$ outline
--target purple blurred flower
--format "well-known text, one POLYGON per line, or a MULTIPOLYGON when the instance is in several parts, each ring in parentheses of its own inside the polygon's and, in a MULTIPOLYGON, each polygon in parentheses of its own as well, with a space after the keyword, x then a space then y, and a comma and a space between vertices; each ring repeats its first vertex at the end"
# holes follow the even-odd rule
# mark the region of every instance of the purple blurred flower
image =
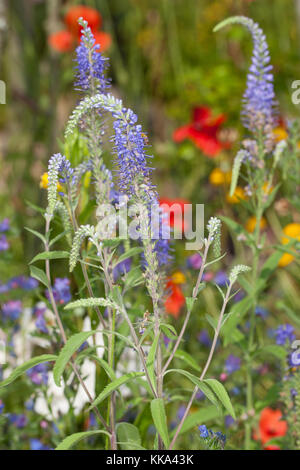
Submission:
POLYGON ((28 411, 32 411, 34 408, 34 400, 31 398, 29 399, 25 402, 25 407, 28 411))
POLYGON ((46 363, 42 363, 35 366, 27 371, 26 374, 35 385, 40 385, 42 384, 47 385, 48 381, 48 368, 46 363))
POLYGON ((9 417, 10 422, 20 429, 24 428, 27 424, 28 423, 28 419, 25 414, 10 414, 9 417))
POLYGON ((186 410, 186 407, 183 405, 181 405, 178 410, 177 415, 178 420, 179 420, 180 422, 183 417, 186 410))
POLYGON ((232 417, 231 415, 226 415, 225 418, 225 427, 228 428, 232 426, 235 422, 235 421, 232 417))
MULTIPOLYGON (((70 284, 70 280, 67 278, 56 278, 54 283, 53 292, 54 298, 57 303, 64 304, 70 301, 71 299, 70 284)), ((46 292, 46 296, 49 300, 49 294, 47 290, 46 292)))
POLYGON ((292 325, 288 324, 282 324, 284 325, 279 325, 275 331, 276 343, 279 345, 285 345, 287 341, 291 342, 295 339, 294 328, 292 325))
POLYGON ((225 369, 228 374, 230 374, 234 372, 239 370, 241 366, 241 359, 238 357, 231 354, 230 354, 226 360, 225 363, 225 369))
POLYGON ((208 332, 207 329, 202 329, 198 335, 198 341, 202 344, 207 347, 210 347, 212 342, 212 341, 208 332))
POLYGON ((6 319, 10 319, 14 321, 18 319, 22 311, 22 304, 20 300, 12 300, 2 305, 2 313, 4 318, 6 319))
POLYGON ((9 244, 5 235, 4 234, 0 236, 0 251, 4 251, 8 250, 9 246, 9 244))
POLYGON ((265 318, 269 315, 269 311, 266 309, 260 306, 257 306, 255 309, 255 313, 256 315, 262 317, 260 318, 265 318))
POLYGON ((188 256, 187 263, 188 267, 191 268, 198 270, 199 270, 202 264, 202 258, 200 254, 198 253, 194 253, 194 254, 189 257, 188 256))
POLYGON ((2 414, 4 407, 5 406, 3 402, 2 401, 1 399, 0 401, 0 416, 2 414))
POLYGON ((225 285, 229 283, 229 280, 225 272, 223 271, 218 271, 215 276, 214 280, 215 284, 216 284, 220 287, 227 286, 225 285))
POLYGON ((10 222, 8 218, 3 219, 0 223, 0 231, 1 233, 4 232, 8 231, 10 228, 10 222))
POLYGON ((30 440, 30 449, 33 450, 50 450, 50 447, 46 445, 43 444, 39 439, 33 438, 31 439, 30 440))
POLYGON ((115 282, 121 276, 125 274, 130 271, 132 262, 130 258, 128 258, 116 265, 113 270, 113 277, 115 282))
POLYGON ((35 323, 36 328, 41 332, 47 334, 48 334, 48 330, 46 324, 45 317, 44 319, 43 315, 39 315, 35 323))

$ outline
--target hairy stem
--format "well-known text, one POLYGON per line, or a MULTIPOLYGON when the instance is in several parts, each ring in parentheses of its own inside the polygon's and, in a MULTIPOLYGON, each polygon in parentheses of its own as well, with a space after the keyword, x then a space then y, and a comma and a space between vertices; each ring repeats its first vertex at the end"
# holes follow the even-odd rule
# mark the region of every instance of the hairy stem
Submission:
MULTIPOLYGON (((232 283, 230 283, 227 289, 227 291, 224 299, 217 326, 215 330, 214 338, 212 344, 206 363, 199 379, 201 381, 203 380, 212 360, 217 342, 221 327, 223 318, 227 304, 229 300, 230 294, 232 287, 232 283)), ((191 397, 187 406, 184 414, 177 428, 172 441, 168 450, 172 450, 174 446, 180 432, 194 400, 198 391, 198 387, 196 386, 191 397)))

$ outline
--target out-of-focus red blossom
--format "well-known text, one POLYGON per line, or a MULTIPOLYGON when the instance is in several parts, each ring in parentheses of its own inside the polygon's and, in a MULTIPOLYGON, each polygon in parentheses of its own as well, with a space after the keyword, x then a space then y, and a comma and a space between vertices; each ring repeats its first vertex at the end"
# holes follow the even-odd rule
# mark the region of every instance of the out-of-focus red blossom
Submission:
POLYGON ((102 24, 102 18, 100 14, 96 9, 78 5, 70 8, 64 18, 64 22, 66 25, 67 29, 49 35, 48 40, 49 45, 56 51, 62 53, 71 51, 74 47, 80 43, 82 26, 78 24, 78 19, 82 17, 89 25, 95 38, 95 43, 100 45, 102 53, 109 48, 111 44, 111 37, 109 34, 99 30, 102 24))
POLYGON ((170 279, 167 283, 166 287, 168 292, 169 292, 168 296, 165 302, 165 309, 167 313, 175 317, 176 319, 179 316, 181 308, 184 306, 185 302, 185 298, 181 289, 180 286, 170 279))
POLYGON ((186 209, 185 204, 191 204, 188 200, 177 198, 173 199, 165 198, 161 198, 160 201, 160 205, 162 208, 164 213, 168 215, 169 219, 168 221, 170 226, 183 231, 186 229, 188 229, 187 224, 184 219, 184 213, 186 209))
POLYGON ((48 41, 49 45, 56 51, 61 52, 67 52, 72 50, 73 48, 73 38, 72 34, 68 31, 64 30, 54 33, 49 36, 48 41))
POLYGON ((102 31, 98 31, 94 33, 95 43, 100 45, 101 46, 101 50, 102 52, 106 50, 110 47, 112 40, 110 34, 107 33, 102 31))
POLYGON ((87 22, 93 33, 97 31, 101 27, 102 23, 102 18, 99 12, 95 9, 90 7, 84 6, 78 5, 80 6, 75 6, 70 8, 66 14, 64 18, 64 22, 69 30, 72 34, 80 39, 81 34, 82 26, 78 24, 78 19, 82 17, 87 22))
POLYGON ((275 445, 271 445, 264 447, 264 450, 281 450, 279 446, 275 445))
POLYGON ((280 450, 279 446, 271 444, 269 445, 265 445, 269 441, 274 438, 282 436, 286 434, 288 426, 286 421, 281 420, 282 416, 282 412, 278 409, 274 410, 266 406, 262 411, 260 416, 259 427, 258 431, 253 436, 255 440, 260 440, 263 445, 265 450, 280 450))
POLYGON ((226 119, 224 113, 216 117, 212 117, 212 111, 207 107, 197 107, 193 109, 192 122, 175 130, 173 137, 174 141, 178 143, 186 139, 190 139, 206 156, 212 158, 219 154, 221 150, 231 147, 229 143, 220 141, 218 137, 218 132, 221 126, 226 119))

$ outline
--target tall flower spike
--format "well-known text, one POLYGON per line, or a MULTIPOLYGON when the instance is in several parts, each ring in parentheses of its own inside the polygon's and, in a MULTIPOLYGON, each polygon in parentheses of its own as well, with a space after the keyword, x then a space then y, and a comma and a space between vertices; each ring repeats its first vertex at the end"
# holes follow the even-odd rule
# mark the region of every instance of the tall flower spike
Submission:
POLYGON ((61 176, 60 181, 64 182, 72 176, 73 172, 69 160, 64 156, 59 153, 55 154, 50 158, 48 166, 48 202, 47 215, 52 216, 55 209, 57 198, 57 184, 59 180, 59 176, 61 176))
POLYGON ((271 137, 272 131, 276 123, 276 116, 275 109, 276 103, 273 82, 272 66, 270 63, 270 56, 266 39, 262 29, 252 19, 241 16, 235 16, 227 19, 218 24, 213 30, 216 31, 229 24, 238 23, 248 28, 253 38, 254 46, 251 66, 250 66, 247 78, 247 87, 243 99, 243 103, 242 118, 244 126, 256 134, 263 132, 267 139, 271 137))
POLYGON ((105 93, 110 86, 109 81, 105 76, 105 72, 108 66, 108 59, 103 57, 100 51, 100 46, 96 44, 93 34, 86 21, 80 18, 78 22, 83 27, 80 45, 76 48, 76 78, 75 85, 76 89, 86 93, 88 92, 92 95, 99 93, 105 93))
POLYGON ((221 220, 216 217, 211 217, 208 222, 207 227, 211 241, 212 241, 214 254, 217 257, 219 257, 221 253, 221 220))

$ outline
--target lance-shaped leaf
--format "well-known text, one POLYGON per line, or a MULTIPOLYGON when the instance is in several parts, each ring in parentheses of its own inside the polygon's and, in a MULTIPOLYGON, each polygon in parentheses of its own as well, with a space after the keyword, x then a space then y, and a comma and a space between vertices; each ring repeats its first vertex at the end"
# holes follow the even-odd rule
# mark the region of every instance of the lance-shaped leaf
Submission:
POLYGON ((104 389, 93 402, 90 407, 89 409, 91 409, 98 405, 114 391, 116 390, 122 385, 132 380, 137 377, 140 377, 144 375, 144 372, 133 372, 126 374, 123 376, 108 384, 104 389))
POLYGON ((28 361, 14 369, 10 376, 1 382, 0 383, 0 388, 7 386, 15 380, 25 372, 35 366, 39 364, 47 362, 54 361, 57 359, 57 355, 48 354, 44 354, 46 355, 43 355, 32 358, 28 361))
POLYGON ((76 433, 71 435, 67 437, 57 446, 55 450, 67 450, 74 446, 77 443, 83 439, 99 434, 104 434, 108 436, 110 436, 108 432, 101 430, 95 430, 93 431, 89 431, 76 433))
POLYGON ((59 354, 54 367, 53 372, 53 376, 56 386, 60 386, 61 377, 67 364, 73 355, 84 342, 92 335, 96 333, 96 331, 89 331, 87 332, 81 332, 76 334, 69 338, 69 339, 64 346, 59 354))
POLYGON ((167 449, 169 446, 169 438, 167 422, 165 410, 164 402, 162 398, 157 398, 151 401, 151 412, 154 423, 155 426, 159 434, 160 435, 165 446, 167 449))

